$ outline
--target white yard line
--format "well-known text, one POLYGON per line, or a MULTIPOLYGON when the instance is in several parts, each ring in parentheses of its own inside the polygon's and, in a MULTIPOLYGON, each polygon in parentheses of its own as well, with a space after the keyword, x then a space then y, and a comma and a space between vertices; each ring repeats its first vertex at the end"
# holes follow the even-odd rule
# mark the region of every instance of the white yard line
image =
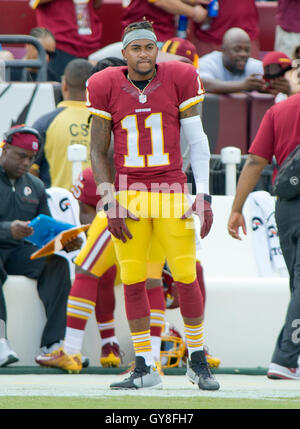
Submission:
POLYGON ((84 397, 122 396, 126 395, 135 396, 178 397, 188 397, 197 395, 201 397, 243 398, 260 399, 293 398, 300 398, 300 381, 296 380, 270 380, 263 376, 233 375, 218 375, 217 378, 221 386, 220 390, 215 392, 203 391, 199 390, 198 387, 192 384, 183 376, 163 376, 163 386, 162 390, 156 389, 132 391, 128 390, 124 391, 113 391, 109 389, 109 384, 120 379, 121 375, 88 375, 84 374, 72 375, 63 374, 59 375, 50 374, 46 375, 34 375, 0 375, 0 396, 53 396, 57 397, 61 396, 84 397))

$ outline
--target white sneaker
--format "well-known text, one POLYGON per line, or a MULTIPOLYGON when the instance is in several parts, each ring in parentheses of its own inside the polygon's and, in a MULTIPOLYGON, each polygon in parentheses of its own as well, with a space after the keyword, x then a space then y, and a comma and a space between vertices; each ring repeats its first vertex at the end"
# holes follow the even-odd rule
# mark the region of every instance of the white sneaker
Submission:
POLYGON ((119 389, 129 389, 133 390, 143 388, 149 389, 162 387, 162 380, 159 375, 157 370, 155 367, 147 366, 143 357, 137 356, 135 361, 136 365, 130 376, 122 381, 110 384, 110 388, 114 390, 119 389))
POLYGON ((289 368, 273 363, 269 364, 269 368, 267 373, 267 377, 271 379, 283 379, 296 380, 300 380, 300 369, 299 367, 295 368, 289 368))
POLYGON ((7 339, 1 337, 0 342, 0 367, 3 367, 12 363, 19 361, 19 359, 17 355, 11 348, 7 339))

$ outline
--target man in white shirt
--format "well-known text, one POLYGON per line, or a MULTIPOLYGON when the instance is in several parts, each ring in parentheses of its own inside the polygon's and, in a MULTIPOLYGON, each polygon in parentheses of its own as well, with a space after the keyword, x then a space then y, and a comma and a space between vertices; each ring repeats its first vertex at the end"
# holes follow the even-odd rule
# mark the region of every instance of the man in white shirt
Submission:
POLYGON ((246 32, 240 28, 232 28, 224 33, 222 47, 222 51, 214 51, 199 58, 199 68, 200 76, 203 82, 206 92, 210 92, 220 94, 226 94, 235 92, 256 90, 257 91, 263 91, 265 84, 263 77, 264 72, 262 61, 250 58, 251 44, 250 38, 246 32))

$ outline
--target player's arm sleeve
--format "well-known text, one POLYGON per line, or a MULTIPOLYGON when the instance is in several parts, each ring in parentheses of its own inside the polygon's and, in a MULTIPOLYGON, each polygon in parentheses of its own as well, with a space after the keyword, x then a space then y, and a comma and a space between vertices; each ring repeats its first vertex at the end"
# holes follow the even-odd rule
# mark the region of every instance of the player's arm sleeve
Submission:
POLYGON ((190 146, 190 162, 196 186, 196 193, 205 193, 209 194, 209 174, 210 150, 207 136, 204 132, 200 115, 180 119, 183 134, 190 146))
POLYGON ((190 147, 190 161, 193 174, 195 180, 197 193, 209 193, 209 171, 210 151, 207 137, 204 131, 197 104, 204 100, 204 96, 205 92, 197 69, 193 65, 184 64, 181 71, 180 80, 182 82, 178 85, 179 91, 179 107, 181 128, 184 136, 190 147))

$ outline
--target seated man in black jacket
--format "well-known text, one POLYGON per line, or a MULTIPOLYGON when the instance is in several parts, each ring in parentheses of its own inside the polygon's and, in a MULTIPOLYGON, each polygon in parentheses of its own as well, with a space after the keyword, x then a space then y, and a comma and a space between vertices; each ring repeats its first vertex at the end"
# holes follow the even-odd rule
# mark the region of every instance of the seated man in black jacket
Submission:
MULTIPOLYGON (((64 339, 66 320, 66 305, 71 283, 68 261, 64 258, 57 255, 30 260, 30 255, 37 250, 36 246, 25 239, 33 233, 33 229, 28 223, 39 214, 51 215, 47 203, 47 196, 44 185, 41 180, 29 173, 30 168, 39 149, 39 134, 35 129, 23 126, 17 126, 8 131, 5 136, 0 159, 0 210, 0 367, 18 361, 17 355, 11 348, 7 340, 6 325, 6 306, 2 287, 8 275, 22 275, 37 280, 37 289, 41 300, 45 307, 47 321, 42 335, 41 344, 43 352, 51 351, 64 339)), ((73 241, 67 250, 75 250, 73 241)))

